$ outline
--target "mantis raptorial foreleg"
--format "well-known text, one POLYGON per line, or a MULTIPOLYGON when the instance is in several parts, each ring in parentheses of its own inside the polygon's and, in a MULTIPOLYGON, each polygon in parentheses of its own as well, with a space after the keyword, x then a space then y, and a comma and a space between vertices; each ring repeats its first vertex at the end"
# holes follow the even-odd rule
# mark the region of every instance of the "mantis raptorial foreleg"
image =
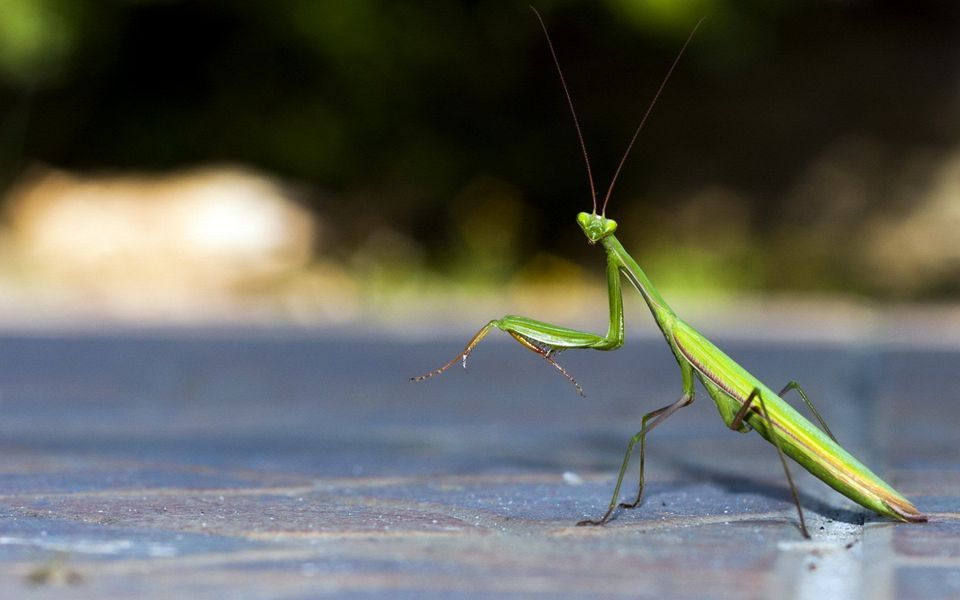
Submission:
POLYGON ((466 369, 466 363, 467 359, 474 349, 497 323, 493 320, 488 323, 477 332, 468 342, 461 353, 440 367, 434 370, 419 376, 411 377, 411 381, 422 381, 426 379, 442 373, 458 362, 461 362, 464 369, 466 369))
POLYGON ((554 359, 553 355, 567 348, 592 348, 605 349, 622 345, 623 334, 622 327, 622 304, 618 302, 619 314, 611 314, 611 323, 617 321, 621 324, 618 335, 602 336, 588 332, 575 330, 526 318, 512 315, 490 321, 471 338, 461 352, 439 368, 419 376, 411 377, 411 381, 421 381, 440 374, 459 362, 465 369, 467 358, 493 327, 509 334, 524 347, 540 356, 559 371, 576 389, 579 395, 585 395, 582 387, 571 374, 554 359))
POLYGON ((536 353, 553 366, 569 381, 574 385, 578 393, 582 397, 586 397, 582 387, 570 373, 565 370, 562 366, 553 359, 552 355, 560 351, 559 349, 547 347, 527 337, 512 331, 507 332, 523 346, 536 353))
POLYGON ((767 410, 763 396, 759 389, 755 388, 747 398, 728 426, 735 431, 739 431, 754 399, 759 399, 760 408, 768 430, 770 440, 775 447, 784 470, 798 514, 801 533, 807 540, 811 537, 806 527, 804 517, 797 490, 793 482, 781 444, 780 437, 775 428, 767 410))
POLYGON ((510 315, 490 321, 471 338, 461 352, 441 367, 420 376, 411 377, 411 381, 421 381, 442 373, 458 362, 466 368, 466 360, 474 349, 494 327, 509 334, 524 347, 538 354, 574 385, 580 395, 584 395, 582 387, 552 356, 561 350, 576 348, 588 348, 600 350, 615 350, 624 344, 624 324, 620 264, 609 255, 606 268, 609 303, 609 322, 606 336, 569 328, 520 316, 510 315))
POLYGON ((826 434, 835 442, 837 442, 836 438, 817 409, 796 380, 790 380, 781 390, 778 395, 782 398, 789 391, 796 390, 805 404, 815 417, 826 434))
MULTIPOLYGON (((459 361, 465 370, 467 358, 488 333, 491 329, 495 327, 507 332, 519 343, 524 347, 536 353, 553 366, 569 381, 573 384, 580 395, 584 396, 583 389, 573 376, 562 367, 552 356, 562 348, 552 347, 528 335, 519 332, 510 325, 510 321, 522 318, 509 316, 502 319, 490 321, 471 338, 461 352, 439 368, 425 374, 411 378, 412 381, 420 381, 441 374, 459 361)), ((585 332, 578 332, 584 335, 593 335, 585 332)))

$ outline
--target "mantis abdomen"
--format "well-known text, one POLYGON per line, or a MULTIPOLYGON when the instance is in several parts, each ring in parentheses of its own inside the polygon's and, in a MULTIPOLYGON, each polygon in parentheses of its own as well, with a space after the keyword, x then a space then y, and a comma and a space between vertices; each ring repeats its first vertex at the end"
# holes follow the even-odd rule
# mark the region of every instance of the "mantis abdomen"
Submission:
POLYGON ((841 493, 860 504, 881 514, 903 521, 926 521, 925 517, 905 498, 848 452, 838 443, 795 410, 785 401, 689 325, 677 318, 673 325, 673 341, 681 357, 693 367, 710 395, 715 401, 723 419, 730 426, 735 416, 752 394, 763 399, 767 415, 763 414, 759 404, 750 407, 743 421, 771 443, 779 443, 785 453, 814 475, 841 493), (776 442, 771 434, 778 436, 776 442))

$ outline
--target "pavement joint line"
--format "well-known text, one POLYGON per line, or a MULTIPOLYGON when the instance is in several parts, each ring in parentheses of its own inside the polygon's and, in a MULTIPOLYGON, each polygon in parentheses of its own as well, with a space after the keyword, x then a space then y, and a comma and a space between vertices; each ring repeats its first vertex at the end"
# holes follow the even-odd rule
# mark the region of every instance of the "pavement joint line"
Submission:
MULTIPOLYGON (((863 557, 865 515, 856 523, 840 521, 818 513, 810 513, 809 528, 815 532, 813 539, 797 543, 780 542, 776 571, 779 587, 793 591, 792 597, 798 600, 819 600, 826 598, 841 600, 863 597, 864 578, 863 557)), ((870 393, 863 388, 876 382, 869 375, 871 363, 870 358, 876 354, 872 348, 865 353, 857 353, 853 373, 860 381, 855 387, 860 396, 870 393)), ((851 433, 853 439, 859 441, 866 437, 865 427, 861 426, 851 433)), ((845 500, 838 508, 847 511, 858 511, 859 507, 845 500)))
MULTIPOLYGON (((106 574, 121 574, 139 570, 161 570, 170 568, 215 566, 232 564, 245 561, 315 559, 332 553, 337 554, 340 549, 332 549, 328 553, 323 545, 298 548, 269 548, 220 553, 208 553, 200 555, 181 555, 165 557, 151 557, 146 559, 132 558, 123 558, 113 561, 105 561, 98 559, 78 560, 72 555, 70 564, 88 567, 93 571, 106 574)), ((16 561, 11 561, 0 567, 0 573, 16 569, 18 565, 33 565, 37 562, 35 558, 16 561)))
MULTIPOLYGON (((312 589, 315 595, 318 591, 324 594, 351 592, 375 592, 388 596, 406 593, 432 593, 463 594, 464 582, 461 575, 433 574, 427 579, 420 574, 396 573, 336 573, 323 575, 322 583, 312 589)), ((541 595, 545 589, 555 589, 556 579, 548 575, 535 575, 510 573, 491 577, 481 577, 472 582, 471 593, 504 595, 541 595)), ((628 586, 619 580, 604 574, 591 576, 585 575, 567 583, 564 594, 573 594, 577 597, 594 597, 598 596, 636 598, 637 588, 628 586)), ((207 582, 222 585, 236 584, 239 576, 234 569, 224 573, 206 573, 207 582), (216 575, 223 577, 228 581, 216 581, 216 575)), ((182 573, 173 573, 173 579, 182 579, 182 573)), ((737 582, 731 580, 725 585, 732 585, 737 582)), ((274 593, 279 592, 282 588, 274 589, 274 593)), ((151 573, 152 577, 157 577, 157 573, 151 573)), ((299 590, 299 586, 294 586, 294 590, 299 590)), ((86 574, 91 577, 97 574, 86 574)))
MULTIPOLYGON (((318 547, 282 551, 266 550, 212 555, 175 557, 146 560, 128 560, 111 562, 93 561, 72 561, 68 564, 90 583, 103 576, 145 575, 150 573, 154 585, 165 576, 171 575, 176 579, 182 579, 184 570, 226 567, 231 580, 236 580, 239 566, 246 562, 285 561, 301 560, 308 563, 328 555, 317 551, 318 547)), ((462 575, 431 576, 427 581, 419 574, 393 573, 332 573, 323 575, 324 588, 341 590, 367 590, 383 588, 396 594, 399 583, 413 591, 421 592, 425 589, 452 592, 463 591, 462 575)), ((555 582, 551 576, 507 573, 493 578, 482 578, 480 588, 473 591, 508 593, 539 593, 554 586, 555 582)), ((635 597, 636 589, 615 578, 610 578, 610 573, 603 572, 596 574, 585 574, 568 583, 567 592, 579 594, 613 594, 635 597)), ((36 565, 35 561, 20 561, 0 570, 23 580, 36 565)), ((364 550, 358 556, 368 556, 371 552, 364 550)), ((208 571, 208 583, 211 575, 208 571)))
MULTIPOLYGON (((531 473, 527 474, 493 474, 465 475, 461 474, 372 477, 365 478, 359 477, 322 478, 314 480, 316 486, 356 488, 361 487, 377 487, 418 483, 440 486, 445 485, 467 486, 477 484, 508 484, 521 483, 556 484, 564 486, 578 486, 588 483, 606 484, 615 481, 615 476, 605 471, 585 475, 577 473, 582 482, 575 484, 567 483, 562 473, 554 474, 531 473)), ((648 476, 647 483, 655 483, 662 480, 648 476)))
POLYGON ((960 521, 960 512, 926 512, 930 523, 933 523, 943 521, 960 521))
POLYGON ((266 495, 288 495, 307 494, 317 491, 315 487, 311 486, 248 488, 215 488, 205 489, 183 488, 152 488, 133 490, 128 489, 73 492, 20 492, 13 494, 0 494, 0 501, 19 501, 58 498, 140 498, 174 496, 182 496, 186 493, 193 496, 239 496, 266 495))
POLYGON ((727 515, 682 516, 663 518, 656 520, 639 520, 632 523, 628 523, 613 521, 602 527, 579 527, 574 525, 562 527, 550 533, 551 536, 561 537, 577 535, 600 535, 618 533, 626 533, 630 534, 657 531, 663 529, 687 528, 708 525, 747 523, 782 523, 789 526, 789 517, 782 512, 774 511, 731 516, 727 515))
POLYGON ((952 568, 960 568, 960 557, 952 556, 935 557, 925 556, 910 556, 898 555, 897 560, 898 566, 929 567, 952 568))
POLYGON ((319 531, 275 532, 235 532, 230 536, 256 541, 260 541, 321 540, 380 539, 435 538, 453 538, 462 539, 467 536, 474 535, 488 535, 492 528, 473 526, 465 522, 463 527, 455 530, 441 531, 428 531, 409 529, 404 530, 400 529, 385 531, 381 529, 364 531, 331 531, 327 532, 319 531))
POLYGON ((429 476, 361 478, 351 477, 314 479, 305 484, 286 486, 278 486, 222 488, 174 488, 168 487, 82 491, 74 492, 19 492, 11 494, 0 494, 0 500, 29 498, 70 497, 139 496, 154 496, 182 494, 187 491, 192 495, 216 495, 299 494, 321 491, 330 492, 339 489, 371 488, 413 484, 461 485, 486 484, 537 483, 565 485, 561 475, 533 475, 497 475, 469 476, 460 475, 435 477, 429 476))
MULTIPOLYGON (((437 481, 437 478, 421 477, 345 478, 307 480, 303 484, 287 486, 267 486, 259 487, 252 485, 246 487, 224 488, 178 488, 166 487, 131 489, 93 490, 73 492, 39 492, 35 493, 21 492, 10 494, 0 494, 0 500, 13 499, 25 497, 43 498, 50 497, 80 497, 158 495, 182 494, 186 491, 194 495, 250 495, 262 493, 291 494, 321 491, 326 492, 337 489, 352 489, 368 487, 383 487, 413 483, 428 483, 437 481)), ((505 483, 543 482, 548 483, 562 482, 561 477, 535 477, 506 479, 502 478, 464 478, 458 477, 443 479, 444 484, 462 480, 462 484, 500 482, 505 483)))
MULTIPOLYGON (((341 508, 359 507, 400 509, 410 511, 438 513, 463 522, 463 530, 491 529, 500 528, 504 522, 516 523, 517 519, 504 518, 486 509, 473 509, 457 507, 452 511, 449 505, 434 502, 401 500, 362 496, 335 496, 341 508), (487 521, 491 524, 481 525, 481 521, 487 521)), ((61 518, 73 520, 84 515, 70 515, 61 510, 37 514, 22 515, 27 517, 52 515, 61 518)), ((345 537, 371 535, 373 530, 354 531, 346 530, 328 532, 333 536, 340 535, 345 537)), ((248 537, 254 534, 242 531, 229 531, 230 536, 248 537)), ((291 535, 293 532, 274 531, 264 534, 274 536, 291 535)), ((48 497, 34 495, 29 498, 20 498, 21 503, 48 497)), ((186 528, 191 531, 211 532, 210 528, 186 528)), ((420 530, 407 529, 398 531, 402 533, 420 533, 420 530)), ((26 505, 12 508, 13 511, 27 509, 26 505)), ((123 524, 123 519, 108 523, 114 525, 123 524)), ((273 495, 296 496, 296 493, 290 494, 269 494, 273 495)), ((165 494, 154 497, 164 498, 172 494, 165 494)), ((304 536, 309 536, 314 532, 302 532, 304 536)), ((150 496, 137 494, 136 499, 150 496)), ((227 498, 227 494, 221 494, 217 497, 227 498)), ((245 496, 250 494, 234 494, 234 496, 245 496)), ((216 494, 204 494, 203 497, 212 496, 216 494)))
POLYGON ((815 533, 813 539, 793 542, 782 541, 778 543, 779 554, 776 569, 778 584, 784 589, 792 589, 795 600, 841 600, 861 598, 862 583, 863 524, 836 520, 813 513, 809 526, 815 533))
MULTIPOLYGON (((151 463, 124 463, 120 465, 106 461, 97 464, 98 471, 106 470, 107 466, 113 467, 120 466, 136 467, 141 470, 183 472, 202 475, 214 475, 222 478, 229 477, 250 480, 250 484, 254 484, 259 480, 265 483, 272 481, 275 488, 277 482, 289 482, 294 479, 303 482, 295 485, 305 485, 314 479, 308 476, 297 476, 292 474, 288 476, 267 474, 259 471, 249 470, 218 470, 214 468, 177 467, 169 464, 158 465, 151 463)), ((40 472, 54 474, 70 471, 61 467, 56 468, 31 470, 30 467, 11 469, 0 469, 0 475, 35 475, 40 472)))
MULTIPOLYGON (((412 541, 425 541, 439 537, 444 537, 445 532, 437 532, 438 535, 419 535, 419 532, 401 532, 405 535, 383 536, 380 532, 372 531, 360 534, 344 536, 337 535, 323 536, 315 540, 326 544, 303 546, 277 546, 227 552, 218 552, 199 554, 177 554, 166 556, 152 556, 148 558, 130 558, 119 556, 116 560, 106 561, 102 560, 103 554, 58 550, 57 552, 68 554, 73 564, 93 566, 97 571, 126 571, 139 565, 154 568, 187 563, 188 566, 200 566, 226 564, 248 561, 304 559, 351 556, 368 557, 376 551, 364 545, 362 550, 344 551, 344 547, 328 544, 337 541, 342 537, 345 542, 375 542, 378 548, 382 549, 381 541, 386 544, 403 540, 408 533, 412 541)), ((37 558, 10 560, 0 565, 0 574, 22 564, 36 564, 37 558)), ((393 553, 392 547, 382 550, 389 555, 393 553)), ((241 539, 248 539, 244 536, 232 536, 241 539)), ((262 539, 256 539, 252 541, 269 541, 262 539)), ((280 542, 291 540, 276 540, 280 542)))
POLYGON ((892 598, 894 578, 898 560, 892 549, 893 524, 869 523, 864 528, 863 571, 863 597, 873 600, 887 600, 892 598))

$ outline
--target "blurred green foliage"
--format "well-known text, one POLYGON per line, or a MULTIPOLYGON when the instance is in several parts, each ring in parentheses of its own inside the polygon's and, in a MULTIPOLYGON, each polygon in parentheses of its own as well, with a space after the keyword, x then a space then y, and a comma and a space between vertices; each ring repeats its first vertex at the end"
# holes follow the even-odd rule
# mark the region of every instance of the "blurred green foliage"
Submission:
POLYGON ((0 67, 4 79, 18 86, 29 88, 38 83, 44 83, 55 80, 74 50, 81 36, 81 26, 80 12, 75 10, 78 5, 66 0, 3 0, 0 4, 0 67))
MULTIPOLYGON (((540 30, 525 4, 482 0, 436 3, 354 0, 194 1, 178 0, 0 0, 0 146, 8 179, 32 160, 78 170, 165 169, 210 162, 239 161, 304 185, 306 202, 329 224, 322 251, 349 263, 435 271, 467 282, 502 282, 551 256, 599 262, 581 238, 572 217, 591 203, 572 125, 540 30)), ((929 162, 917 180, 937 178, 934 168, 958 148, 957 39, 960 8, 949 2, 697 0, 546 0, 537 4, 549 25, 580 114, 599 186, 603 189, 633 128, 683 39, 701 15, 707 19, 644 132, 610 204, 626 242, 661 280, 686 288, 807 289, 849 290, 888 295, 944 295, 960 288, 960 280, 946 274, 909 288, 884 279, 881 265, 865 266, 855 255, 882 225, 907 209, 925 188, 903 189, 908 164, 920 148, 929 162), (847 165, 845 173, 877 185, 854 192, 839 228, 821 202, 834 193, 819 161, 854 140, 885 158, 847 165)))

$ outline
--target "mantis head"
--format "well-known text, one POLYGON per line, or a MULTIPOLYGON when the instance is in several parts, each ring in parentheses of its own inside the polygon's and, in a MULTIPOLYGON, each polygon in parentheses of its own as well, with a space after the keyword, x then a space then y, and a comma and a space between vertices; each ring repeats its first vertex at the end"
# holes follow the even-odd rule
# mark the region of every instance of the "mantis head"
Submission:
POLYGON ((617 227, 617 222, 604 216, 593 213, 580 212, 577 217, 577 221, 590 243, 593 244, 614 233, 617 227))

